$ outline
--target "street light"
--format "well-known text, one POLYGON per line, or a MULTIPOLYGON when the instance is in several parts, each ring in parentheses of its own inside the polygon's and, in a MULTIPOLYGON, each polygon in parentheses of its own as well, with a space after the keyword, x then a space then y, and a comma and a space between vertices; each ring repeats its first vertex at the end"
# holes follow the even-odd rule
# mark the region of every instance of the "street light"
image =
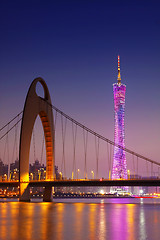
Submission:
POLYGON ((128 175, 128 179, 130 179, 130 170, 127 170, 128 175))
POLYGON ((60 176, 60 180, 62 180, 62 172, 59 172, 60 176))
POLYGON ((79 178, 79 174, 80 170, 79 168, 77 171, 77 180, 79 178))
POLYGON ((7 174, 4 174, 4 179, 6 182, 7 178, 7 174))
POLYGON ((38 180, 42 179, 41 178, 41 172, 42 171, 38 170, 38 180))
POLYGON ((33 173, 30 173, 31 177, 31 180, 33 180, 33 173))
POLYGON ((93 180, 94 178, 94 171, 91 171, 92 177, 93 180))

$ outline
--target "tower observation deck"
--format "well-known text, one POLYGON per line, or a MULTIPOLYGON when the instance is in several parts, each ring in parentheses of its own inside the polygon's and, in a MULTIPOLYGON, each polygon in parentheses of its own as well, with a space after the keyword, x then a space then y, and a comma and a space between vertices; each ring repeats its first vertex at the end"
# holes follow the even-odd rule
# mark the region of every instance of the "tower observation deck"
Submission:
MULTIPOLYGON (((125 104, 125 99, 126 85, 125 85, 121 83, 120 64, 120 58, 118 55, 118 79, 117 77, 118 82, 113 84, 114 100, 114 120, 115 124, 114 139, 115 144, 118 145, 122 146, 124 149, 125 145, 125 133, 124 124, 125 104)), ((112 179, 127 179, 127 171, 126 160, 125 151, 122 149, 116 146, 114 146, 113 166, 112 169, 112 179)))

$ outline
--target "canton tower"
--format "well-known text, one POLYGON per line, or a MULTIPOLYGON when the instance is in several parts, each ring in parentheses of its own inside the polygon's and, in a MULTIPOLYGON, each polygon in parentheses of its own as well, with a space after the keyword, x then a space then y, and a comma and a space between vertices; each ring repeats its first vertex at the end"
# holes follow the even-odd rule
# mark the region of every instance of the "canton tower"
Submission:
POLYGON ((117 77, 118 82, 113 84, 114 102, 114 119, 115 125, 114 140, 115 144, 114 149, 113 166, 112 171, 112 179, 127 179, 127 171, 126 160, 125 151, 122 149, 116 146, 117 145, 119 145, 124 148, 125 146, 125 138, 124 123, 125 103, 125 99, 126 85, 125 85, 121 83, 120 66, 120 58, 118 55, 118 79, 117 77))

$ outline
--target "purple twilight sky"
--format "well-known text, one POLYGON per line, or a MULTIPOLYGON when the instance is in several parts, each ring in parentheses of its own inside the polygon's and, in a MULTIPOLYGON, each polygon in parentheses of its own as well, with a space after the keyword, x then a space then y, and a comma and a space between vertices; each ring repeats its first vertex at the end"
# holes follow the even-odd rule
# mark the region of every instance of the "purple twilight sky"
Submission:
POLYGON ((40 76, 45 80, 49 88, 53 104, 72 117, 110 139, 114 140, 114 112, 112 84, 117 81, 117 56, 120 55, 120 59, 122 83, 126 84, 125 138, 127 147, 137 152, 160 162, 160 49, 160 17, 159 12, 160 4, 155 1, 111 1, 99 0, 37 1, 9 1, 1 1, 0 16, 0 28, 1 32, 0 45, 0 56, 1 60, 0 69, 1 88, 0 101, 1 116, 0 121, 0 126, 2 126, 23 109, 25 98, 29 87, 33 79, 40 76))

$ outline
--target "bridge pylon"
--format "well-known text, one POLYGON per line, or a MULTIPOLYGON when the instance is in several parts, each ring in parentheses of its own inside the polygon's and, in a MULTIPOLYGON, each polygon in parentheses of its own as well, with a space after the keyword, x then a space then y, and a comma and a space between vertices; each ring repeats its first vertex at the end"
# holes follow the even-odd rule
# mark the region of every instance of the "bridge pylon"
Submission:
MULTIPOLYGON (((46 153, 46 180, 53 180, 55 175, 54 168, 54 162, 55 131, 54 127, 53 114, 51 100, 48 88, 45 82, 42 78, 37 78, 33 80, 30 86, 25 102, 22 119, 20 136, 19 159, 19 168, 20 172, 19 176, 20 186, 20 201, 30 201, 29 186, 29 156, 30 148, 32 133, 35 121, 39 114, 41 120, 44 132, 45 139, 46 153), (37 95, 36 90, 36 86, 38 82, 41 84, 44 90, 44 98, 37 95)), ((44 201, 52 201, 52 191, 48 191, 48 189, 45 189, 44 196, 44 201)))

